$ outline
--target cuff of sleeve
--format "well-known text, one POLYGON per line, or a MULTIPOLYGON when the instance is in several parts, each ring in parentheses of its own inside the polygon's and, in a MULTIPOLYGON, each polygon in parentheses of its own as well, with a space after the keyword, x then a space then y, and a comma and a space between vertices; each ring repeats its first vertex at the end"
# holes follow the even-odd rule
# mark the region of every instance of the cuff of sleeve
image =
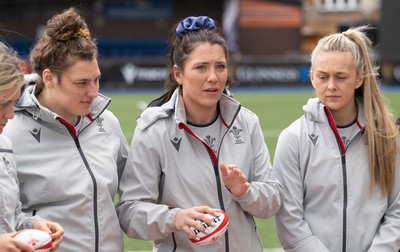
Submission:
POLYGON ((24 229, 32 228, 34 222, 38 221, 39 220, 40 220, 44 221, 45 220, 40 217, 40 216, 34 215, 36 216, 32 216, 23 226, 24 226, 24 229))
POLYGON ((169 214, 168 218, 168 222, 171 230, 174 232, 178 231, 175 225, 175 221, 176 213, 180 210, 182 209, 179 208, 171 208, 169 211, 168 216, 169 214))
POLYGON ((252 183, 250 181, 249 183, 249 187, 245 193, 241 196, 240 197, 236 197, 232 194, 231 194, 233 199, 237 201, 245 201, 250 197, 251 197, 253 189, 252 183))

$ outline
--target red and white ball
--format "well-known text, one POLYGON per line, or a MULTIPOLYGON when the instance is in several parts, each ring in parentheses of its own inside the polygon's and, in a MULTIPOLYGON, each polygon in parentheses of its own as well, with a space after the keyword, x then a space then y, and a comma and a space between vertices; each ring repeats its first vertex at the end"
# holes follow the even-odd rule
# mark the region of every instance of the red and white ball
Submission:
MULTIPOLYGON (((24 242, 30 245, 38 252, 47 252, 51 250, 52 244, 52 240, 50 234, 47 233, 43 231, 35 229, 25 229, 20 231, 19 231, 13 235, 13 238, 24 242)), ((21 251, 24 252, 26 251, 21 251)))
POLYGON ((227 214, 222 210, 216 210, 216 213, 220 214, 217 216, 215 216, 208 214, 207 215, 212 219, 215 224, 214 226, 211 226, 206 223, 202 221, 198 220, 202 226, 206 227, 209 232, 208 234, 201 232, 198 230, 192 227, 190 227, 191 231, 195 234, 196 234, 199 239, 199 240, 194 239, 190 239, 192 243, 199 245, 208 245, 213 243, 223 236, 228 227, 229 222, 229 218, 227 214))

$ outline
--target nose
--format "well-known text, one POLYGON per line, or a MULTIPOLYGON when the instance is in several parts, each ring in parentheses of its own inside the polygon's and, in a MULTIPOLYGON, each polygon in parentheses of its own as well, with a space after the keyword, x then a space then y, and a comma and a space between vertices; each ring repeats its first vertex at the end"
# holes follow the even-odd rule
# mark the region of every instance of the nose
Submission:
POLYGON ((210 73, 207 80, 208 82, 215 83, 218 81, 218 78, 215 70, 213 68, 212 70, 211 68, 210 73))
POLYGON ((336 84, 333 78, 330 78, 328 82, 328 88, 327 86, 328 90, 336 90, 337 88, 336 84))
POLYGON ((99 90, 99 86, 98 82, 94 82, 91 86, 90 84, 89 87, 87 91, 87 96, 91 98, 96 98, 98 96, 99 90))

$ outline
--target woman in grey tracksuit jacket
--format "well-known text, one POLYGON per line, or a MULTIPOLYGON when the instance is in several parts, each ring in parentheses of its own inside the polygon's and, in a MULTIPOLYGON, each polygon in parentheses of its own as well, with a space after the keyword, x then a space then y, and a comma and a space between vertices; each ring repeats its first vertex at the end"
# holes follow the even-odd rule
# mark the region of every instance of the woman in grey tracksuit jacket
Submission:
POLYGON ((318 98, 311 98, 304 107, 305 115, 297 120, 281 133, 278 141, 274 164, 278 178, 284 185, 287 200, 275 219, 277 231, 283 245, 289 251, 307 251, 311 252, 336 251, 346 251, 350 252, 363 251, 396 251, 400 243, 400 156, 397 154, 396 163, 395 186, 392 193, 387 197, 382 197, 382 190, 375 190, 371 196, 368 152, 366 143, 363 137, 365 124, 364 120, 362 103, 359 99, 357 103, 359 110, 357 122, 359 130, 346 149, 333 122, 332 116, 318 98))
POLYGON ((24 84, 24 77, 20 67, 21 62, 14 50, 0 41, 0 251, 4 252, 9 251, 34 251, 31 245, 18 239, 14 239, 15 232, 24 229, 38 229, 51 234, 52 244, 52 251, 56 249, 62 240, 63 228, 56 223, 43 220, 37 215, 33 216, 23 212, 20 200, 20 193, 17 174, 17 164, 13 149, 12 142, 3 134, 4 128, 14 116, 14 104, 20 97, 21 89, 24 84))
POLYGON ((150 107, 143 112, 138 120, 127 165, 133 166, 133 173, 123 175, 120 187, 123 193, 117 208, 123 230, 132 238, 155 240, 154 251, 262 251, 262 245, 258 237, 253 217, 266 218, 275 214, 281 206, 281 188, 272 171, 268 152, 257 116, 226 95, 222 96, 219 103, 220 110, 225 126, 221 143, 218 147, 219 155, 215 155, 213 150, 201 139, 192 132, 187 125, 183 101, 178 88, 168 102, 161 106, 150 107), (212 245, 200 246, 191 243, 184 231, 177 232, 174 222, 176 212, 180 209, 199 205, 205 205, 226 211, 230 219, 229 226, 225 236, 212 245), (240 168, 250 182, 250 188, 242 197, 236 198, 224 187, 219 170, 219 162, 234 163, 240 168))
POLYGON ((18 166, 18 173, 23 211, 31 215, 38 215, 52 221, 57 221, 63 226, 65 234, 59 251, 84 252, 123 252, 123 239, 114 205, 114 197, 118 190, 119 180, 127 158, 129 147, 116 117, 107 109, 110 99, 98 93, 101 73, 97 61, 98 51, 97 46, 84 20, 73 7, 55 15, 47 21, 46 27, 37 42, 31 50, 29 56, 35 83, 27 87, 15 107, 15 116, 3 132, 12 139, 18 166))
POLYGON ((18 176, 20 184, 20 192, 23 211, 32 216, 37 214, 46 219, 58 222, 64 229, 65 233, 59 251, 90 251, 119 252, 123 251, 123 239, 114 206, 114 197, 118 190, 119 178, 123 170, 128 153, 128 146, 117 119, 110 111, 106 110, 110 100, 100 94, 94 101, 90 112, 86 117, 82 117, 82 124, 78 130, 66 122, 55 113, 41 106, 34 94, 36 85, 30 85, 25 90, 15 109, 15 117, 8 124, 3 133, 14 142, 14 151, 18 164, 18 176))
POLYGON ((275 218, 277 234, 285 250, 292 252, 368 252, 398 251, 400 247, 400 175, 399 130, 395 125, 389 108, 384 104, 378 85, 376 68, 373 64, 371 44, 367 36, 366 27, 355 27, 343 32, 329 35, 320 40, 312 53, 310 78, 318 98, 311 98, 303 108, 304 114, 287 128, 283 130, 278 140, 274 160, 274 170, 285 191, 285 202, 275 218))

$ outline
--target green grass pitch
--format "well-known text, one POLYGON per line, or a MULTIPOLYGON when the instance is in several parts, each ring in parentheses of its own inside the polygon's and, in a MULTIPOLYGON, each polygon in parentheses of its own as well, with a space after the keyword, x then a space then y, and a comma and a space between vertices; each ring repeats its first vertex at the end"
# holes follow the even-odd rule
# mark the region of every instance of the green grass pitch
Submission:
MULTIPOLYGON (((312 91, 296 92, 254 92, 254 93, 235 91, 235 89, 231 89, 234 95, 234 98, 241 102, 243 106, 249 109, 258 115, 264 135, 270 154, 272 161, 275 151, 275 147, 280 131, 296 119, 303 114, 302 107, 306 102, 308 98, 315 96, 312 91)), ((119 120, 124 133, 130 144, 136 124, 135 119, 140 113, 147 103, 161 94, 161 92, 144 93, 142 92, 135 93, 135 91, 123 94, 115 93, 103 93, 112 99, 109 109, 117 116, 119 120)), ((273 218, 268 219, 256 219, 258 231, 263 244, 265 248, 277 248, 281 246, 278 240, 274 229, 273 218)), ((385 99, 391 106, 395 118, 400 116, 400 89, 396 91, 384 92, 385 99)), ((147 241, 135 240, 125 237, 125 251, 151 250, 152 246, 152 241, 147 241)))

